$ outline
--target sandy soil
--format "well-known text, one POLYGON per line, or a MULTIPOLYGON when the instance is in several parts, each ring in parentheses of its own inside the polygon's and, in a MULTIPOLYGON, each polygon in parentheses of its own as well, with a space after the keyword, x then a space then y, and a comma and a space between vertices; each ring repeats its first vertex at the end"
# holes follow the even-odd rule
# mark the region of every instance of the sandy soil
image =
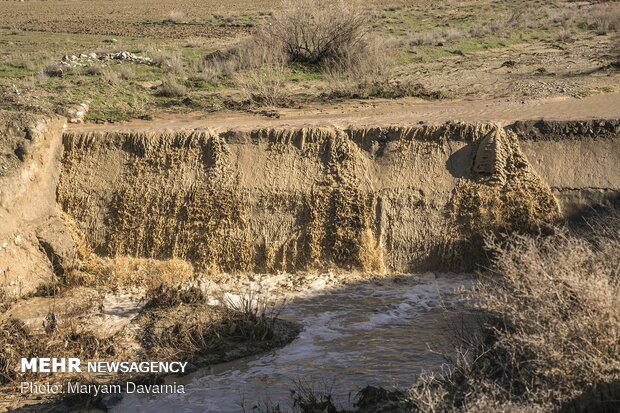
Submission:
POLYGON ((581 99, 569 97, 563 97, 523 101, 512 99, 491 99, 436 101, 432 102, 415 99, 365 101, 351 101, 323 106, 311 106, 301 109, 282 109, 279 113, 279 118, 271 118, 255 114, 234 112, 202 113, 195 113, 184 115, 169 115, 158 117, 151 121, 140 120, 111 124, 87 124, 71 125, 69 130, 90 131, 123 130, 149 130, 210 128, 215 129, 251 129, 259 127, 293 127, 326 126, 346 127, 380 126, 426 123, 434 124, 450 121, 482 122, 487 121, 507 123, 517 120, 534 120, 538 119, 553 120, 583 120, 601 118, 611 119, 620 117, 620 93, 612 93, 592 96, 581 99))

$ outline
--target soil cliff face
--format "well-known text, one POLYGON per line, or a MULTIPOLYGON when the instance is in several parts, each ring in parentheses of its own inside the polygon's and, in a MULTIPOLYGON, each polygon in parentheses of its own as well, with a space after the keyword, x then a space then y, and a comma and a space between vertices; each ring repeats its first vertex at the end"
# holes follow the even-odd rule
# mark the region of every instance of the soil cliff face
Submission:
POLYGON ((273 129, 214 131, 208 129, 161 132, 63 132, 63 121, 4 114, 2 127, 4 159, 1 186, 0 268, 4 286, 21 293, 52 277, 61 277, 73 265, 79 267, 79 248, 103 257, 175 258, 191 262, 197 271, 257 272, 341 270, 371 272, 411 272, 429 270, 469 270, 480 260, 482 236, 486 231, 526 231, 544 223, 580 214, 597 204, 617 204, 620 197, 620 171, 616 166, 620 145, 620 121, 557 122, 518 122, 511 125, 451 123, 410 127, 273 129))
POLYGON ((529 229, 540 221, 552 221, 560 216, 560 208, 547 185, 530 166, 514 133, 494 124, 473 125, 454 123, 437 126, 349 129, 327 128, 214 132, 206 130, 156 134, 111 132, 65 133, 63 140, 65 151, 57 201, 74 220, 96 253, 108 256, 126 255, 161 259, 178 258, 190 260, 203 270, 260 272, 306 271, 335 268, 373 272, 472 268, 482 232, 489 230, 529 229))
POLYGON ((512 127, 519 137, 522 150, 533 166, 545 180, 562 206, 563 214, 567 217, 578 217, 597 205, 614 205, 620 209, 620 120, 590 120, 592 121, 545 122, 541 121, 517 122, 512 127))
POLYGON ((54 277, 54 267, 47 254, 53 254, 53 247, 62 248, 67 246, 62 236, 62 227, 57 231, 59 235, 49 242, 50 228, 58 224, 59 211, 56 206, 56 188, 60 171, 61 145, 61 136, 65 121, 58 118, 51 118, 0 111, 0 286, 12 294, 19 294, 31 290, 38 284, 54 277))

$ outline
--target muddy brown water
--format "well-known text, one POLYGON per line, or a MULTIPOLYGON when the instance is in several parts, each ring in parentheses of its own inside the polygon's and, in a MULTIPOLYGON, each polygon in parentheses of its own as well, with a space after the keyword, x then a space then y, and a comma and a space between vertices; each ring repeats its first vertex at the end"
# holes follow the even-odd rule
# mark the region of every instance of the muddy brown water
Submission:
POLYGON ((450 347, 454 328, 471 321, 459 302, 463 290, 471 285, 471 277, 463 275, 436 275, 429 273, 377 283, 364 283, 295 299, 284 308, 281 317, 301 323, 305 328, 291 344, 268 353, 202 369, 186 377, 171 377, 167 381, 185 385, 185 394, 151 396, 127 394, 112 412, 212 412, 227 413, 249 411, 257 404, 271 402, 285 408, 291 407, 290 392, 298 381, 319 389, 330 388, 338 405, 348 406, 357 391, 367 385, 404 388, 411 385, 422 370, 438 370, 445 360, 428 348, 447 351, 450 347))

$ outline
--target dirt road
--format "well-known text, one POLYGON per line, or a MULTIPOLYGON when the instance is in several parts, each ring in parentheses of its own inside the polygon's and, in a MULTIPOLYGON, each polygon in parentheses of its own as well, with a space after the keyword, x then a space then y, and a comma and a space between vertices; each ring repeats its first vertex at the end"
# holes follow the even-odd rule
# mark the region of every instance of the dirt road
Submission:
POLYGON ((421 123, 435 124, 450 121, 487 121, 507 123, 517 120, 532 120, 536 119, 557 120, 584 120, 598 118, 620 118, 620 93, 594 95, 581 99, 567 97, 539 100, 521 101, 512 99, 492 100, 459 100, 430 102, 418 99, 351 101, 325 106, 310 106, 299 109, 283 109, 279 111, 279 118, 239 112, 195 113, 183 115, 168 115, 157 117, 150 121, 140 120, 110 124, 88 124, 70 125, 70 129, 83 131, 128 130, 144 130, 153 131, 169 129, 251 129, 263 127, 300 127, 319 126, 356 127, 371 126, 407 125, 421 123))

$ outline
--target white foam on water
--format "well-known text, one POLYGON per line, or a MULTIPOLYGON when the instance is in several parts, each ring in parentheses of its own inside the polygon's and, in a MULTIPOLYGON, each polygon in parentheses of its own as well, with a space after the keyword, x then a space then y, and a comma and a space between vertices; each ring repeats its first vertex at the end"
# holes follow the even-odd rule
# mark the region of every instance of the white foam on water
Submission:
POLYGON ((159 412, 207 412, 229 413, 243 411, 239 404, 242 399, 246 399, 246 410, 250 412, 253 405, 268 398, 284 407, 290 403, 289 395, 295 379, 313 382, 336 380, 336 398, 347 400, 349 391, 355 392, 366 384, 408 386, 421 370, 439 366, 444 360, 426 351, 426 342, 441 337, 438 313, 442 313, 444 301, 452 301, 453 291, 470 282, 464 277, 439 277, 428 273, 421 276, 408 277, 398 282, 363 283, 317 294, 307 294, 292 301, 283 309, 282 317, 303 323, 304 329, 294 341, 286 346, 263 355, 235 361, 201 371, 188 378, 182 378, 186 383, 186 394, 160 396, 155 398, 128 396, 112 411, 159 412))

